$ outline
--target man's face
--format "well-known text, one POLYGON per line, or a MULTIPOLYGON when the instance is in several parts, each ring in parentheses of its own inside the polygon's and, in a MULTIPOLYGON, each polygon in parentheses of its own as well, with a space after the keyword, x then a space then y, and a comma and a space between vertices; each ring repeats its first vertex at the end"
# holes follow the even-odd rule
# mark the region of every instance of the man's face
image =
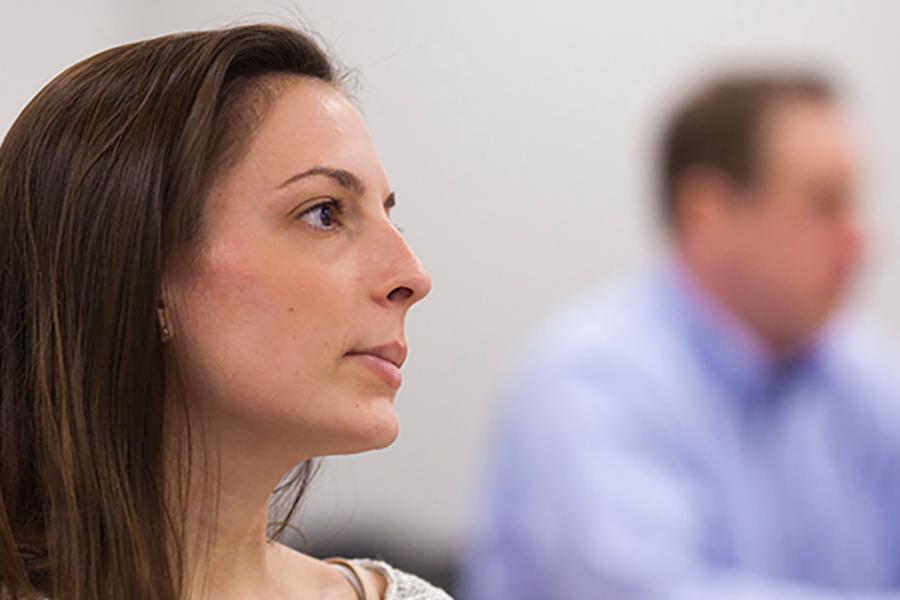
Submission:
POLYGON ((737 193, 745 197, 729 203, 728 216, 722 221, 730 231, 730 254, 735 263, 731 283, 751 305, 746 307, 765 328, 768 337, 789 342, 807 337, 824 322, 845 294, 859 263, 862 237, 857 221, 856 178, 855 156, 850 139, 840 115, 834 106, 823 101, 797 100, 784 103, 770 110, 762 126, 757 174, 753 184, 737 193))

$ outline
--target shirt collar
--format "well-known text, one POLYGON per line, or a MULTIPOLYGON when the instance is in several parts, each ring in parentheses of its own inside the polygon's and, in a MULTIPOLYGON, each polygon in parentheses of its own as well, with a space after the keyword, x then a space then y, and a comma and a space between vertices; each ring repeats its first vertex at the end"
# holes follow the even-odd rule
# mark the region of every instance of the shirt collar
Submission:
POLYGON ((735 387, 751 395, 763 394, 775 387, 818 368, 822 360, 824 334, 818 334, 789 360, 777 357, 761 337, 718 300, 681 259, 676 257, 667 263, 663 279, 663 299, 683 326, 692 344, 706 364, 731 387, 735 387))

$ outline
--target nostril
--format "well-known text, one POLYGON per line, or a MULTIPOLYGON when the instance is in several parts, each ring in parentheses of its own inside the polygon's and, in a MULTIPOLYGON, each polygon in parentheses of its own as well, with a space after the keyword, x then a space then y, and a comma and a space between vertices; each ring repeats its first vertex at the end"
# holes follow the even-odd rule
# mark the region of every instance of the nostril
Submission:
POLYGON ((413 295, 413 291, 407 287, 397 287, 388 294, 388 300, 395 302, 402 302, 407 300, 413 295))

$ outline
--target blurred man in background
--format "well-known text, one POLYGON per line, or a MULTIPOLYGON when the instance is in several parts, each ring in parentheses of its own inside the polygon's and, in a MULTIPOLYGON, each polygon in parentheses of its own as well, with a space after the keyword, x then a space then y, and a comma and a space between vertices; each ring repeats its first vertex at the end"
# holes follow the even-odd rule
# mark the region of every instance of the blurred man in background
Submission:
POLYGON ((838 310, 860 261, 863 240, 857 219, 857 158, 829 84, 813 76, 731 77, 713 82, 688 99, 671 119, 662 143, 662 198, 672 250, 663 264, 616 290, 591 292, 563 311, 544 328, 507 395, 487 479, 487 492, 462 585, 466 600, 570 600, 590 598, 763 599, 900 598, 900 406, 892 352, 871 327, 838 310))

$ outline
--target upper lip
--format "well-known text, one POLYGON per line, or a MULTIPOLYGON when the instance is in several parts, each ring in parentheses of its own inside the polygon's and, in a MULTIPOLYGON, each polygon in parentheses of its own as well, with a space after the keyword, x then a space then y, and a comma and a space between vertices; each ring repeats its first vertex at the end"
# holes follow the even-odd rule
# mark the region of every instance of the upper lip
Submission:
POLYGON ((401 368, 406 359, 408 353, 408 349, 406 345, 399 341, 396 341, 385 344, 351 351, 348 355, 361 354, 366 354, 375 356, 393 364, 399 368, 401 368))

